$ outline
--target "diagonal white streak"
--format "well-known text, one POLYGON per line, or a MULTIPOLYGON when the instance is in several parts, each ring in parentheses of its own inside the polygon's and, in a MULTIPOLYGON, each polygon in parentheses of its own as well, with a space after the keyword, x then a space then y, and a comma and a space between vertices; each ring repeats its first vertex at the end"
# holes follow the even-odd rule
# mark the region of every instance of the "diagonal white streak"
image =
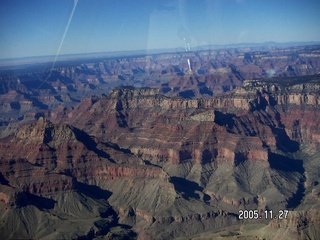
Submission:
POLYGON ((72 19, 73 17, 74 12, 78 3, 78 0, 74 0, 74 2, 72 10, 70 15, 65 29, 62 37, 56 54, 51 67, 48 75, 44 81, 43 79, 43 81, 38 88, 40 88, 42 84, 48 80, 51 75, 52 71, 54 67, 58 57, 60 53, 61 48, 63 44, 67 33, 72 19))
POLYGON ((190 59, 188 57, 187 61, 189 70, 191 73, 192 69, 191 71, 190 59))
POLYGON ((53 66, 51 67, 54 67, 56 61, 58 56, 60 53, 61 48, 65 39, 66 34, 69 28, 71 21, 73 17, 74 12, 78 3, 78 0, 74 0, 74 3, 72 11, 70 16, 69 17, 68 22, 63 35, 61 40, 59 46, 58 50, 55 56, 54 63, 53 61, 53 66))

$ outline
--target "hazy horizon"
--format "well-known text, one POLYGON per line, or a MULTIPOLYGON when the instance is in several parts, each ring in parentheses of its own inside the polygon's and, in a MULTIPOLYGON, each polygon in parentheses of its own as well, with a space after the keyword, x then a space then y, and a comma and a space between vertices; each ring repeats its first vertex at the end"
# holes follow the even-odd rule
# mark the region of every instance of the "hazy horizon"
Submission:
MULTIPOLYGON (((148 49, 126 50, 113 51, 105 52, 85 52, 60 54, 27 56, 12 58, 0 58, 0 62, 9 61, 21 60, 40 59, 50 59, 50 61, 57 60, 62 60, 60 61, 68 60, 68 58, 73 59, 79 57, 80 59, 84 57, 94 58, 107 57, 120 57, 125 56, 132 57, 136 55, 147 55, 167 53, 181 52, 185 52, 185 47, 177 47, 175 48, 168 48, 148 49)), ((240 48, 238 49, 249 47, 253 48, 266 47, 272 46, 282 48, 296 46, 305 46, 320 45, 320 41, 298 42, 277 42, 269 41, 267 42, 263 42, 249 43, 245 42, 241 43, 217 44, 205 45, 198 46, 188 50, 189 52, 207 50, 214 50, 240 48)))
POLYGON ((224 0, 216 0, 188 1, 184 0, 118 1, 102 1, 68 0, 44 1, 34 0, 30 1, 14 0, 0 3, 0 13, 2 17, 0 28, 0 59, 10 59, 30 57, 103 53, 133 51, 150 51, 163 49, 186 48, 194 49, 205 45, 223 45, 249 43, 258 44, 272 41, 277 43, 300 42, 320 42, 320 30, 318 26, 320 21, 320 1, 313 0, 303 1, 284 0, 280 1, 224 0))

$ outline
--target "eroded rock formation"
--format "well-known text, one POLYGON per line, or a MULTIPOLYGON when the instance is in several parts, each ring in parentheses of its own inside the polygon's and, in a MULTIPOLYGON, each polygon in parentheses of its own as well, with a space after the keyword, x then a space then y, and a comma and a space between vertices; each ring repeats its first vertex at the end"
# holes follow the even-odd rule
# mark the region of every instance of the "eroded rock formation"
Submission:
MULTIPOLYGON (((243 85, 224 95, 212 97, 190 99, 164 96, 158 89, 128 87, 116 88, 107 95, 88 97, 72 108, 61 106, 39 114, 30 110, 30 120, 15 124, 10 124, 1 132, 0 145, 0 230, 5 238, 92 238, 104 236, 108 238, 169 239, 180 237, 195 236, 202 232, 210 232, 236 225, 246 226, 246 222, 238 219, 239 209, 273 210, 288 209, 290 214, 286 220, 258 220, 267 230, 274 229, 274 235, 283 238, 290 236, 316 238, 319 234, 319 173, 318 169, 320 140, 319 111, 319 75, 302 77, 246 80, 243 85)), ((269 238, 261 232, 251 236, 269 238)), ((11 99, 17 99, 16 92, 10 92, 11 99)), ((252 61, 252 56, 244 56, 245 61, 252 61)), ((56 89, 66 90, 57 84, 56 89)))

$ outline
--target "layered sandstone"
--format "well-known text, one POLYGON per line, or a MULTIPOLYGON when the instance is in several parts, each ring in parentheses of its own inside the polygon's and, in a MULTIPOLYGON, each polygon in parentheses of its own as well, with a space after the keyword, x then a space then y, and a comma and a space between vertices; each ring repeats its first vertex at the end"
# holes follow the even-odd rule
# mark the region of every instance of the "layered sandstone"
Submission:
MULTIPOLYGON (((240 209, 278 210, 283 209, 296 209, 307 206, 318 208, 317 202, 319 173, 315 170, 319 159, 316 149, 320 146, 318 120, 319 78, 315 76, 300 83, 302 79, 278 79, 245 81, 244 86, 222 96, 199 99, 172 98, 162 95, 160 90, 148 88, 139 89, 128 87, 114 89, 110 94, 84 99, 74 108, 59 108, 46 114, 49 119, 39 117, 37 122, 27 123, 16 128, 11 127, 12 134, 0 139, 1 158, 0 193, 1 219, 12 222, 8 216, 23 216, 14 210, 18 207, 35 215, 36 221, 53 219, 57 213, 63 223, 71 223, 76 215, 77 221, 71 226, 86 226, 80 236, 90 238, 113 233, 111 228, 125 224, 142 239, 162 239, 195 235, 202 231, 212 231, 227 227, 231 224, 239 224, 237 217, 240 209), (44 201, 45 205, 37 205, 35 200, 44 201), (83 224, 84 216, 90 220, 83 224), (49 214, 44 216, 43 208, 49 214), (81 217, 81 208, 85 213, 81 217)), ((299 214, 283 222, 271 221, 268 227, 273 229, 286 228, 309 236, 318 223, 314 213, 299 214), (306 222, 307 231, 296 230, 300 222, 306 222)), ((25 237, 52 237, 53 231, 41 236, 44 226, 34 223, 37 229, 29 232, 21 224, 16 227, 16 231, 23 229, 25 237)), ((65 229, 58 227, 61 237, 75 237, 64 233, 65 229)), ((60 221, 52 220, 55 227, 60 221)), ((124 232, 133 237, 133 232, 124 232)), ((8 225, 2 224, 2 229, 8 225)))

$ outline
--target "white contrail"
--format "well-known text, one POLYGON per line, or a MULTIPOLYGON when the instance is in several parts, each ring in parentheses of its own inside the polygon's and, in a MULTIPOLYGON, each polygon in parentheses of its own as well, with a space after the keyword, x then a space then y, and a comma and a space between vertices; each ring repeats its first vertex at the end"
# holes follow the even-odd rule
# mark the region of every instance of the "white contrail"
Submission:
POLYGON ((66 34, 69 28, 71 21, 73 17, 74 12, 78 3, 78 0, 74 0, 73 8, 70 15, 65 29, 61 40, 56 54, 51 67, 49 74, 46 78, 41 84, 40 83, 39 89, 43 83, 46 82, 51 75, 52 71, 54 67, 58 57, 60 53, 61 48, 64 42, 66 34))
POLYGON ((54 60, 53 65, 53 67, 59 54, 63 43, 65 39, 66 34, 68 30, 70 24, 73 17, 74 12, 78 3, 78 0, 74 0, 74 3, 72 11, 70 16, 68 20, 68 22, 63 35, 61 41, 57 52, 54 60))

